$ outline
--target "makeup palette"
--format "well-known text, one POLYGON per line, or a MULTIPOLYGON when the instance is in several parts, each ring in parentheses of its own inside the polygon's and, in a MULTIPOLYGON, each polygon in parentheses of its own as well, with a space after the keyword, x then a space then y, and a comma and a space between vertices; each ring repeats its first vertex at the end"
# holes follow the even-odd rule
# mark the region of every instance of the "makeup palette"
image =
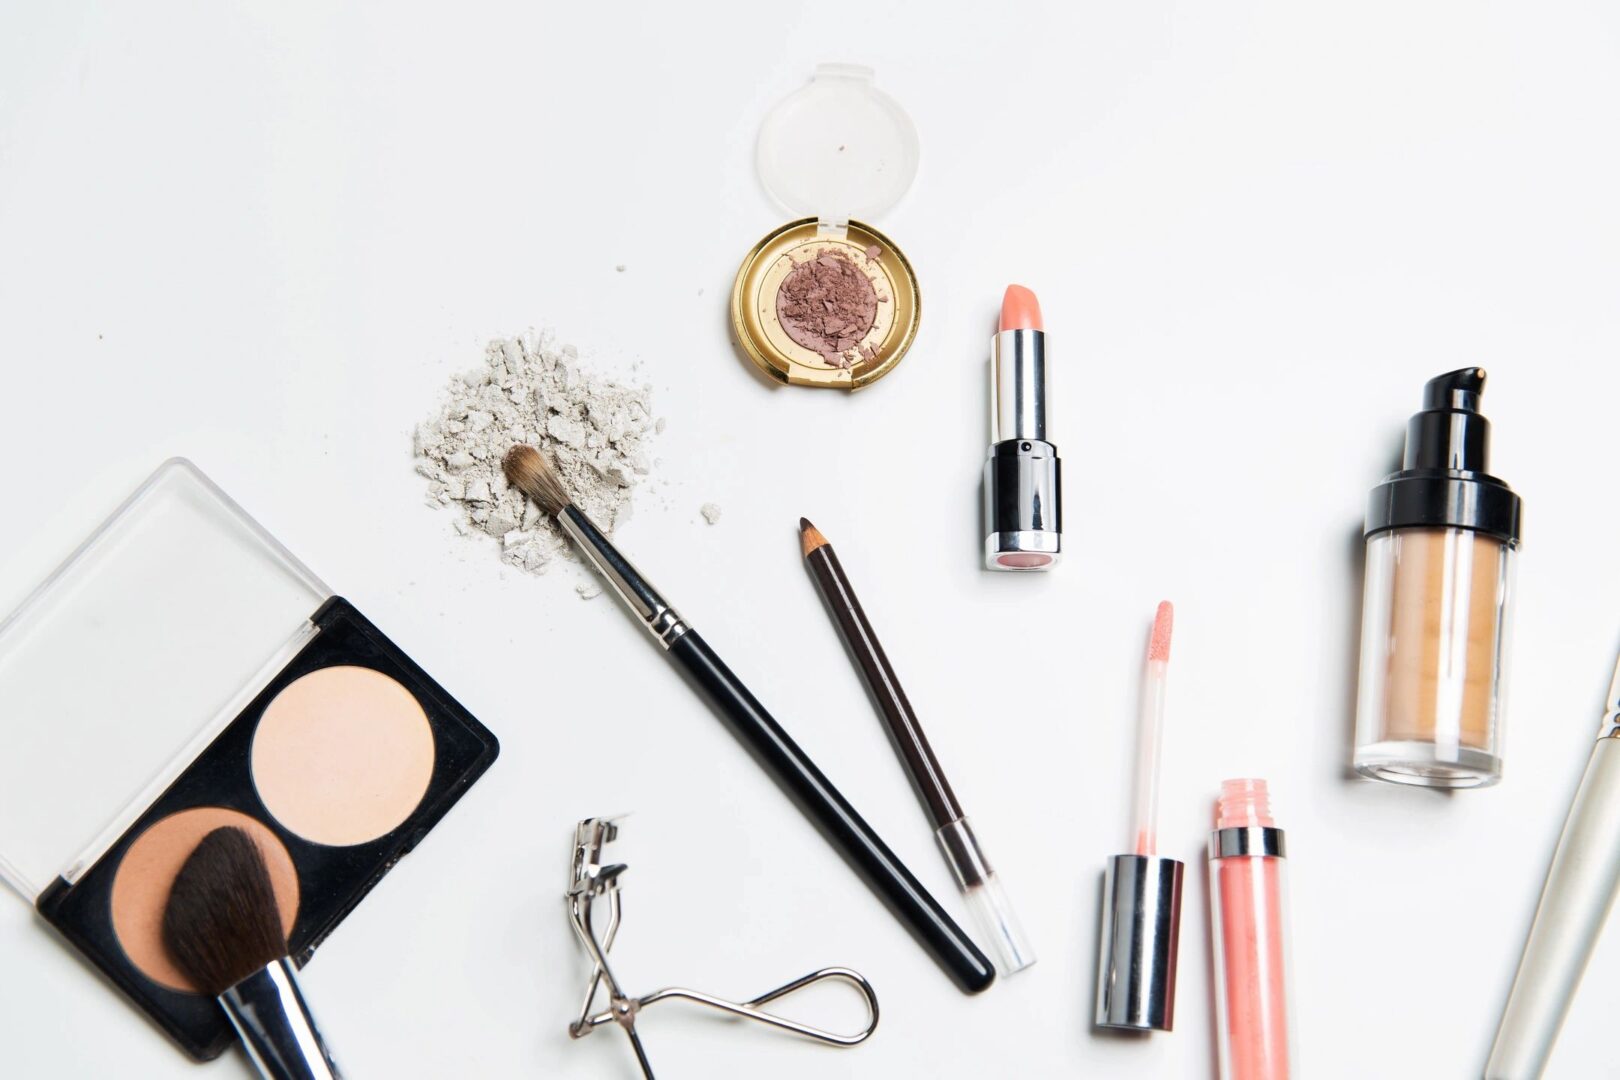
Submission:
POLYGON ((399 859, 409 852, 498 756, 496 738, 348 602, 332 592, 190 463, 178 459, 161 466, 0 628, 0 876, 195 1059, 217 1057, 235 1037, 215 999, 197 994, 170 961, 161 939, 161 917, 174 875, 205 834, 225 824, 244 828, 264 853, 295 961, 302 964, 399 859))
POLYGON ((916 128, 900 105, 874 85, 872 69, 849 64, 822 64, 811 82, 776 105, 761 126, 757 150, 757 171, 768 194, 799 218, 771 231, 743 260, 732 289, 731 314, 736 340, 750 359, 770 377, 793 385, 854 390, 881 378, 898 364, 916 336, 921 306, 916 276, 904 254, 886 236, 861 221, 890 209, 909 190, 919 164, 916 128))

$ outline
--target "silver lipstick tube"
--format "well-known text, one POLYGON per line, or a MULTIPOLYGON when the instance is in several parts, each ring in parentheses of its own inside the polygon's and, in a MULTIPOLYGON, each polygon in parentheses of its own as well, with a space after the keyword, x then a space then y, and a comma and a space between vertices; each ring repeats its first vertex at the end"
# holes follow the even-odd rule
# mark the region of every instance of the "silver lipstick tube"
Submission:
POLYGON ((327 1049, 298 986, 291 961, 283 957, 226 990, 218 999, 235 1027, 256 1070, 265 1080, 341 1080, 341 1076, 327 1049))
POLYGON ((984 557, 986 569, 1000 571, 1048 570, 1061 558, 1061 464, 1055 446, 1048 440, 1047 411, 1048 385, 1045 364, 1045 331, 1033 329, 1000 331, 992 339, 990 369, 990 409, 991 443, 984 471, 984 557))

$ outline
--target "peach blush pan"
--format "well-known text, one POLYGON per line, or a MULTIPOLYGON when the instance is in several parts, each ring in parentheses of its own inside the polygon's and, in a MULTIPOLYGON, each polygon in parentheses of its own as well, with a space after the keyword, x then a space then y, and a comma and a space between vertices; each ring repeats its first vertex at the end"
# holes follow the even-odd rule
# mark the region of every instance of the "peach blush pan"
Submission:
POLYGON ((220 807, 200 807, 175 813, 154 823, 132 843, 120 864, 111 891, 111 920, 119 942, 131 963, 144 975, 168 989, 196 993, 196 989, 173 964, 162 941, 161 919, 175 875, 205 835, 222 826, 240 827, 255 840, 266 860, 286 932, 290 934, 297 916, 300 895, 297 873, 289 852, 268 828, 243 813, 220 807))
POLYGON ((414 695, 392 677, 364 666, 344 665, 320 669, 300 677, 281 691, 264 711, 253 740, 251 768, 255 786, 266 807, 281 825, 300 837, 322 845, 345 846, 367 842, 391 832, 411 815, 428 789, 436 757, 430 720, 414 695))

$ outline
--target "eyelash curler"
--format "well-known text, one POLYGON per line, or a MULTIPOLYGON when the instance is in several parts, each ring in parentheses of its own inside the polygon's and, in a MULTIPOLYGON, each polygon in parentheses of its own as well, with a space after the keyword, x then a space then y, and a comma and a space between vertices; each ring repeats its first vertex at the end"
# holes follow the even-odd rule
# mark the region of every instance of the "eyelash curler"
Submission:
POLYGON ((862 975, 850 968, 830 967, 814 971, 745 1002, 735 1002, 683 987, 667 987, 639 997, 629 997, 611 970, 606 957, 619 928, 622 912, 618 880, 627 865, 603 863, 603 847, 617 838, 617 824, 611 819, 589 818, 576 826, 571 883, 566 895, 572 925, 593 965, 580 1014, 569 1026, 569 1036, 580 1039, 605 1023, 616 1023, 625 1031, 646 1080, 655 1078, 636 1025, 642 1009, 665 1000, 683 1000, 762 1023, 830 1045, 850 1048, 863 1042, 876 1030, 880 1014, 876 992, 862 975), (831 1032, 769 1012, 762 1007, 826 979, 850 983, 863 997, 869 1015, 865 1027, 851 1035, 831 1032), (605 926, 599 934, 594 921, 597 901, 605 901, 608 912, 605 926), (594 1012, 599 992, 605 985, 608 997, 608 1009, 594 1012))

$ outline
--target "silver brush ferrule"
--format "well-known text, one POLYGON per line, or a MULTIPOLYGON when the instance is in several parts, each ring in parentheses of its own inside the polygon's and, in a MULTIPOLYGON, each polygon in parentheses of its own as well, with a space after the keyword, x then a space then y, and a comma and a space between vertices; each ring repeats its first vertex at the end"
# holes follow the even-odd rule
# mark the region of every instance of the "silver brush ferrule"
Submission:
POLYGON ((559 526, 613 590, 623 604, 637 615, 656 642, 667 651, 689 628, 674 609, 656 592, 629 561, 625 559, 584 513, 570 503, 555 517, 559 526))
POLYGON ((1620 737, 1620 660, 1617 660, 1607 698, 1605 715, 1600 730, 1599 739, 1620 737))
POLYGON ((324 1044, 298 986, 291 961, 283 957, 226 990, 219 998, 257 1071, 265 1080, 341 1080, 341 1076, 324 1044))

